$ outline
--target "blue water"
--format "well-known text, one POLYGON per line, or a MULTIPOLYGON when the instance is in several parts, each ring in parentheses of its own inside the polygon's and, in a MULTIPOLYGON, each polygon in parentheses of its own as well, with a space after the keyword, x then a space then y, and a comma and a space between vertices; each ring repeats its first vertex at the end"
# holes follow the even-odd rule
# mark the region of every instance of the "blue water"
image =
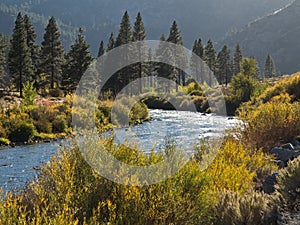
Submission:
MULTIPOLYGON (((121 143, 125 141, 135 141, 143 151, 148 152, 153 148, 158 151, 164 148, 166 141, 166 137, 180 147, 189 146, 193 146, 198 143, 200 139, 211 137, 218 137, 222 135, 225 129, 233 126, 237 123, 235 119, 231 120, 229 118, 213 115, 202 115, 201 113, 189 112, 184 112, 157 110, 151 110, 150 114, 152 121, 138 125, 132 128, 115 130, 116 136, 116 142, 121 143)), ((36 168, 41 167, 43 163, 47 163, 56 152, 59 144, 60 143, 46 143, 33 145, 21 146, 0 150, 0 186, 6 191, 10 191, 24 186, 26 182, 35 178, 37 174, 36 168)), ((193 150, 192 148, 185 150, 187 151, 193 150)))

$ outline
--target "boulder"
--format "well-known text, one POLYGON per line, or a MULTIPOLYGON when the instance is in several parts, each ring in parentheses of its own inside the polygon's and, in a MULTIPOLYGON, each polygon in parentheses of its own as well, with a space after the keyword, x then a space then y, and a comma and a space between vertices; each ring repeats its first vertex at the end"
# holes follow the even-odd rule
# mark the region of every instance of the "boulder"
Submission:
POLYGON ((274 173, 270 175, 265 179, 265 181, 263 183, 262 189, 265 193, 270 194, 272 194, 275 190, 274 186, 278 183, 277 182, 276 178, 278 175, 278 173, 274 173))
POLYGON ((278 163, 280 167, 281 168, 287 166, 287 162, 296 158, 299 156, 300 156, 300 151, 296 150, 294 150, 286 148, 278 147, 274 147, 270 152, 270 153, 275 155, 276 156, 276 160, 280 163, 278 163))

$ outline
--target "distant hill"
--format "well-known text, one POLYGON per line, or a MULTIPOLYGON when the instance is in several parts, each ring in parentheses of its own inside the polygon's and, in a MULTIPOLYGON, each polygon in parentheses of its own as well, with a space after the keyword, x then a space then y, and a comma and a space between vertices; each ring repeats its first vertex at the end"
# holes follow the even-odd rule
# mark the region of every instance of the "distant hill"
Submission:
POLYGON ((188 0, 184 1, 180 0, 121 0, 45 0, 1 0, 0 9, 0 32, 11 33, 14 20, 18 10, 31 13, 35 18, 34 24, 38 29, 40 38, 41 38, 45 21, 52 15, 61 21, 61 27, 64 31, 63 36, 66 47, 68 47, 74 33, 74 28, 83 27, 86 31, 87 41, 91 44, 92 52, 95 54, 101 39, 107 42, 110 32, 118 32, 120 20, 125 10, 128 10, 131 17, 131 21, 133 24, 137 12, 141 11, 147 31, 148 39, 158 39, 162 33, 168 34, 172 21, 176 18, 184 37, 184 43, 190 49, 194 39, 201 37, 206 41, 209 37, 215 40, 221 39, 227 33, 238 30, 250 21, 267 14, 283 6, 293 0, 208 0, 188 0))
POLYGON ((277 66, 282 73, 287 73, 291 74, 300 70, 300 63, 299 59, 300 47, 300 0, 297 0, 286 7, 271 14, 250 24, 244 29, 236 34, 226 38, 222 43, 227 44, 232 47, 237 43, 240 43, 244 54, 250 56, 255 56, 258 60, 263 70, 266 54, 269 52, 274 59, 277 66))

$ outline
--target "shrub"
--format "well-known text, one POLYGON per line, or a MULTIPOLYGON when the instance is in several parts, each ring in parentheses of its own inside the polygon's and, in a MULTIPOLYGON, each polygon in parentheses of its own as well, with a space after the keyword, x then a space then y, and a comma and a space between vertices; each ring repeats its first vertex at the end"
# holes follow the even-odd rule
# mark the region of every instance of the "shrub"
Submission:
POLYGON ((264 151, 268 152, 272 147, 292 141, 294 137, 300 134, 300 103, 296 103, 290 104, 291 103, 280 102, 274 101, 263 104, 252 110, 241 110, 239 117, 244 122, 242 127, 239 131, 240 135, 239 139, 240 138, 245 144, 254 148, 263 148, 264 151))
POLYGON ((291 98, 291 102, 297 101, 300 100, 300 72, 279 81, 273 86, 266 89, 258 98, 256 102, 261 103, 265 103, 271 100, 272 98, 281 94, 288 94, 291 98))
POLYGON ((8 135, 9 140, 10 140, 13 142, 28 142, 33 137, 35 133, 35 129, 34 125, 26 122, 20 122, 17 126, 13 127, 9 134, 8 135))
POLYGON ((66 131, 67 127, 67 123, 64 117, 65 116, 60 115, 58 116, 53 120, 52 125, 52 131, 55 133, 62 133, 66 131))
POLYGON ((247 224, 263 225, 268 224, 268 225, 277 224, 277 220, 276 215, 277 211, 275 206, 271 207, 272 203, 271 197, 265 194, 251 190, 243 194, 239 194, 235 192, 228 191, 220 192, 218 202, 214 208, 212 209, 211 214, 213 217, 213 224, 218 225, 230 225, 234 224, 238 225, 247 224))
POLYGON ((52 123, 47 120, 47 119, 43 117, 36 121, 34 121, 34 125, 39 133, 52 133, 52 123))
POLYGON ((22 105, 24 106, 28 106, 35 105, 35 101, 38 95, 36 89, 34 88, 34 84, 31 82, 26 82, 24 86, 24 99, 22 101, 22 105))
POLYGON ((64 95, 64 93, 61 89, 57 88, 49 91, 49 95, 52 97, 63 97, 64 95))
POLYGON ((300 184, 300 157, 298 157, 298 158, 288 163, 288 167, 279 171, 279 174, 276 179, 278 183, 275 187, 276 192, 279 196, 282 202, 282 205, 286 205, 288 208, 288 210, 297 210, 297 212, 300 208, 300 188, 299 190, 300 184))
POLYGON ((2 145, 6 145, 6 146, 10 145, 10 140, 9 140, 5 138, 0 137, 0 147, 2 145))
POLYGON ((133 108, 131 109, 129 115, 131 125, 132 124, 140 123, 146 120, 149 120, 149 114, 147 106, 143 103, 141 102, 137 102, 139 103, 134 104, 133 108))
POLYGON ((252 150, 246 148, 238 141, 229 139, 225 142, 223 147, 221 148, 216 157, 206 171, 209 178, 209 183, 210 191, 216 192, 222 190, 230 190, 234 192, 242 193, 246 192, 249 188, 253 186, 253 182, 255 177, 260 176, 266 176, 272 172, 276 168, 270 159, 265 154, 260 151, 253 152, 252 150))

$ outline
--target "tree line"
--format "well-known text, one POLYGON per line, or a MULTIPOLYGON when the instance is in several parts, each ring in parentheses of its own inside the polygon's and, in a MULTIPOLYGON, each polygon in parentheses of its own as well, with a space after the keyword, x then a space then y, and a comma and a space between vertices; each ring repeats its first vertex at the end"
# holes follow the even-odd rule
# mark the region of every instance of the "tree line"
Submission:
MULTIPOLYGON (((1 37, 0 44, 0 79, 2 86, 11 87, 19 92, 21 97, 23 96, 23 87, 26 82, 32 82, 40 94, 45 95, 56 95, 62 92, 66 94, 74 92, 83 74, 89 65, 94 59, 89 50, 90 46, 86 41, 82 29, 80 28, 77 36, 69 51, 65 51, 61 41, 60 32, 55 18, 51 17, 46 27, 42 42, 39 46, 36 42, 37 35, 28 15, 23 15, 18 13, 12 35, 9 42, 5 41, 1 37), (9 80, 5 78, 8 73, 12 79, 9 80)), ((167 64, 150 62, 153 56, 158 55, 161 57, 172 57, 172 51, 161 46, 158 46, 155 52, 148 51, 148 55, 149 63, 138 63, 125 67, 113 75, 103 87, 103 91, 109 91, 115 95, 127 85, 138 78, 150 77, 147 85, 140 80, 137 87, 131 87, 129 91, 132 93, 134 88, 140 91, 148 86, 155 86, 155 81, 153 77, 159 76, 175 82, 177 91, 179 85, 186 85, 188 74, 179 69, 167 64)), ((228 85, 233 77, 241 72, 241 69, 243 57, 241 47, 237 44, 233 54, 226 45, 217 53, 213 41, 209 40, 204 46, 200 37, 199 39, 195 40, 192 49, 193 53, 201 58, 213 73, 221 85, 228 85)), ((146 31, 141 14, 137 14, 132 28, 128 12, 126 10, 121 21, 118 35, 115 38, 112 32, 105 47, 103 39, 100 43, 97 58, 114 48, 136 41, 142 41, 146 39, 146 31)), ((247 65, 252 68, 256 68, 251 75, 260 78, 266 78, 278 75, 273 58, 268 54, 266 59, 264 72, 260 75, 260 70, 256 61, 253 57, 246 61, 255 65, 247 65)), ((176 21, 173 21, 167 38, 162 34, 160 40, 183 46, 183 41, 180 30, 176 21)), ((179 54, 183 65, 190 66, 201 81, 201 74, 205 73, 203 65, 197 65, 199 64, 195 57, 188 59, 186 55, 179 54)), ((144 45, 135 51, 145 51, 144 45)), ((208 84, 212 81, 207 80, 208 84)))

